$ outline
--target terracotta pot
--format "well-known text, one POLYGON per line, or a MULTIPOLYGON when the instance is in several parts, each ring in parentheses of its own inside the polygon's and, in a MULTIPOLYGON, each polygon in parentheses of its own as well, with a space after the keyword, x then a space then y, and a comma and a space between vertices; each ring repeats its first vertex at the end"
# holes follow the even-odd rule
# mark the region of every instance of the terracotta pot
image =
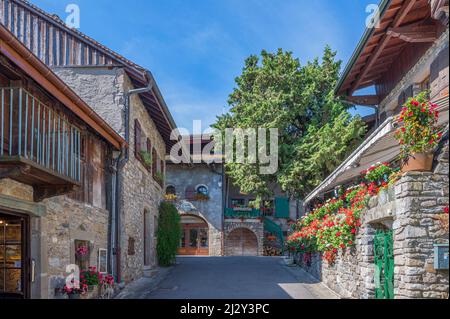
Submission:
POLYGON ((430 171, 432 170, 433 160, 434 157, 432 153, 417 153, 410 156, 406 163, 402 165, 402 172, 421 171, 430 171))

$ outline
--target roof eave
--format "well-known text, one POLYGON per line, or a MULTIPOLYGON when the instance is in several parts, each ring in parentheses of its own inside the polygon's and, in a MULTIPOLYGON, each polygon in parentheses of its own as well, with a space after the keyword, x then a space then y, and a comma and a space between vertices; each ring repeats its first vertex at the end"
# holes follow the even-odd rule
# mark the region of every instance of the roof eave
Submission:
MULTIPOLYGON (((353 67, 356 62, 360 56, 365 47, 367 42, 374 32, 375 28, 366 28, 364 33, 358 44, 341 76, 335 89, 335 94, 339 96, 344 94, 340 93, 342 86, 353 67)), ((390 4, 393 0, 381 0, 379 5, 380 11, 380 19, 382 18, 390 4)))

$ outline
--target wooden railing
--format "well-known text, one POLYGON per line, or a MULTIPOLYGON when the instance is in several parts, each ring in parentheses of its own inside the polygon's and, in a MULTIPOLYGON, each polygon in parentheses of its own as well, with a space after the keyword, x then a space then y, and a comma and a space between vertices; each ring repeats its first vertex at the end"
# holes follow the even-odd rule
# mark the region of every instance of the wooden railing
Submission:
POLYGON ((51 173, 76 182, 80 182, 81 131, 71 123, 66 115, 45 105, 23 88, 0 88, 0 106, 1 110, 0 129, 0 159, 2 163, 9 161, 13 158, 19 161, 24 161, 51 173))

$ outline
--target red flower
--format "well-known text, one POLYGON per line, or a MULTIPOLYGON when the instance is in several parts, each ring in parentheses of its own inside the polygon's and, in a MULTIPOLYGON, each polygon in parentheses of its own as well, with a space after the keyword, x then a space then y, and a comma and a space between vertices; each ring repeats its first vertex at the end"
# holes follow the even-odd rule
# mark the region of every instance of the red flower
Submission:
POLYGON ((339 237, 343 234, 341 232, 337 232, 336 235, 336 237, 339 237))
POLYGON ((445 214, 449 214, 449 206, 443 208, 445 209, 443 210, 445 214))
POLYGON ((356 234, 357 231, 354 227, 352 230, 351 228, 351 233, 354 234, 356 234))
POLYGON ((353 245, 353 242, 351 241, 348 242, 349 245, 353 245))
POLYGON ((345 244, 341 244, 340 247, 340 248, 344 249, 346 247, 345 244))

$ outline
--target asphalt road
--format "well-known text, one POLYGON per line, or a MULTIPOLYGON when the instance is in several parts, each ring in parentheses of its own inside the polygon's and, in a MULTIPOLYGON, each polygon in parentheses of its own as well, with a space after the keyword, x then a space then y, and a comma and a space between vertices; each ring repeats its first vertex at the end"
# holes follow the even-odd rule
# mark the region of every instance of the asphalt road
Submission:
POLYGON ((286 266, 281 258, 259 257, 180 257, 177 264, 156 287, 150 291, 144 292, 145 298, 152 299, 326 299, 337 298, 330 291, 300 269, 286 266))

